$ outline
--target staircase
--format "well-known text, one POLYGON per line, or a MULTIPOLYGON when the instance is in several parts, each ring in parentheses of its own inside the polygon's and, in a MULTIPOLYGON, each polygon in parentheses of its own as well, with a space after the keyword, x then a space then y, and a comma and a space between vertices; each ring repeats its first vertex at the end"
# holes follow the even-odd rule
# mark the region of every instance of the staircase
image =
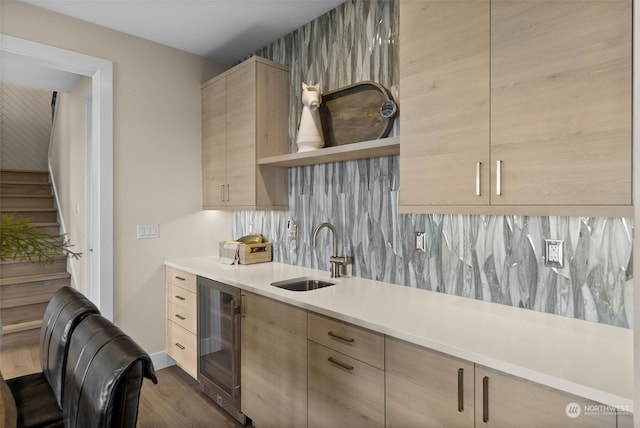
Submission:
MULTIPOLYGON (((67 258, 61 255, 50 264, 41 264, 11 260, 0 263, 0 318, 2 322, 2 348, 29 346, 39 343, 40 329, 45 308, 54 292, 61 287, 70 284, 70 275, 67 271, 67 258)), ((30 171, 4 169, 0 171, 0 215, 13 214, 31 218, 33 223, 51 233, 60 233, 60 227, 47 171, 30 171)))

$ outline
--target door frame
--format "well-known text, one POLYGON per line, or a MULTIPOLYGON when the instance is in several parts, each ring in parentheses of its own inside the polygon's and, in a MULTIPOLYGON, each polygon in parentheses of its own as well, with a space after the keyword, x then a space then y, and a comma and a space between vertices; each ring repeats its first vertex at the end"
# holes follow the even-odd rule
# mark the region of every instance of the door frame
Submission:
POLYGON ((98 192, 92 207, 98 221, 93 230, 93 275, 99 282, 91 286, 100 291, 98 295, 91 297, 105 318, 113 320, 114 316, 114 259, 113 194, 113 63, 108 60, 6 35, 0 33, 0 50, 23 56, 32 64, 42 67, 91 77, 92 117, 91 141, 93 154, 91 167, 97 182, 93 184, 94 189, 98 192))

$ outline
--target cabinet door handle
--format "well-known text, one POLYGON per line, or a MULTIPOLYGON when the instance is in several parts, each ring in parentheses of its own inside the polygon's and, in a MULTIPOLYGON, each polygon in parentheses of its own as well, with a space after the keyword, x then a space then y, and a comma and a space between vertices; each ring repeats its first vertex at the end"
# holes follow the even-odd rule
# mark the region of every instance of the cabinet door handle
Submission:
POLYGON ((240 299, 241 297, 240 304, 240 312, 241 318, 245 318, 246 314, 246 305, 245 294, 241 294, 240 299))
POLYGON ((463 412, 464 410, 464 370, 463 368, 459 368, 458 373, 458 412, 463 412))
POLYGON ((333 357, 329 357, 328 360, 330 362, 346 370, 351 371, 355 368, 352 366, 335 359, 333 357))
POLYGON ((186 320, 186 318, 185 317, 180 315, 181 314, 175 314, 175 317, 181 320, 186 320))
POLYGON ((224 185, 225 184, 221 185, 221 201, 223 202, 225 201, 224 194, 224 185))
POLYGON ((480 175, 482 162, 477 162, 476 165, 476 183, 475 192, 476 196, 481 196, 481 180, 480 175))
POLYGON ((497 160, 496 163, 496 195, 499 196, 501 195, 501 160, 497 160))
POLYGON ((347 338, 334 333, 331 331, 330 330, 327 334, 331 337, 348 343, 353 343, 355 339, 351 338, 347 338))
POLYGON ((182 350, 186 349, 185 348, 184 346, 177 342, 176 341, 175 346, 182 350))
POLYGON ((178 295, 176 295, 175 298, 179 300, 184 301, 186 300, 185 297, 178 295))
POLYGON ((226 186, 227 191, 226 194, 226 202, 229 202, 230 200, 230 186, 228 183, 226 186))
POLYGON ((489 421, 489 378, 490 377, 487 376, 483 377, 483 417, 482 419, 485 424, 489 421))

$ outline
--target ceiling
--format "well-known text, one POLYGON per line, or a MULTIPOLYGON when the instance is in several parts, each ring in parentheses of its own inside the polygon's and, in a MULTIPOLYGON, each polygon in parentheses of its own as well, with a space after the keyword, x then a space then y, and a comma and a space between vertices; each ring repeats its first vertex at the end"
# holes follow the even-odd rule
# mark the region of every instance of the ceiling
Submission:
POLYGON ((233 65, 253 52, 341 4, 346 0, 126 0, 20 0, 26 3, 136 36, 208 58, 225 65, 233 65))
MULTIPOLYGON (((33 0, 19 0, 29 4, 129 34, 211 59, 223 65, 231 66, 257 50, 322 15, 346 0, 33 0)), ((0 81, 68 93, 80 76, 65 72, 43 68, 27 57, 0 51, 0 81)))

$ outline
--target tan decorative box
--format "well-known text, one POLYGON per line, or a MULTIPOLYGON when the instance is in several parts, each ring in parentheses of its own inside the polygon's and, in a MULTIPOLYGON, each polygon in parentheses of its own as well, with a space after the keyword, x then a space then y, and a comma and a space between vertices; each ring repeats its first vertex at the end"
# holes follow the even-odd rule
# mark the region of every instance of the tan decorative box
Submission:
MULTIPOLYGON (((239 264, 252 264, 272 261, 272 243, 246 244, 238 243, 237 259, 239 264)), ((231 241, 222 241, 219 245, 221 256, 223 256, 223 247, 231 241)), ((228 253, 224 255, 228 257, 228 253)))

